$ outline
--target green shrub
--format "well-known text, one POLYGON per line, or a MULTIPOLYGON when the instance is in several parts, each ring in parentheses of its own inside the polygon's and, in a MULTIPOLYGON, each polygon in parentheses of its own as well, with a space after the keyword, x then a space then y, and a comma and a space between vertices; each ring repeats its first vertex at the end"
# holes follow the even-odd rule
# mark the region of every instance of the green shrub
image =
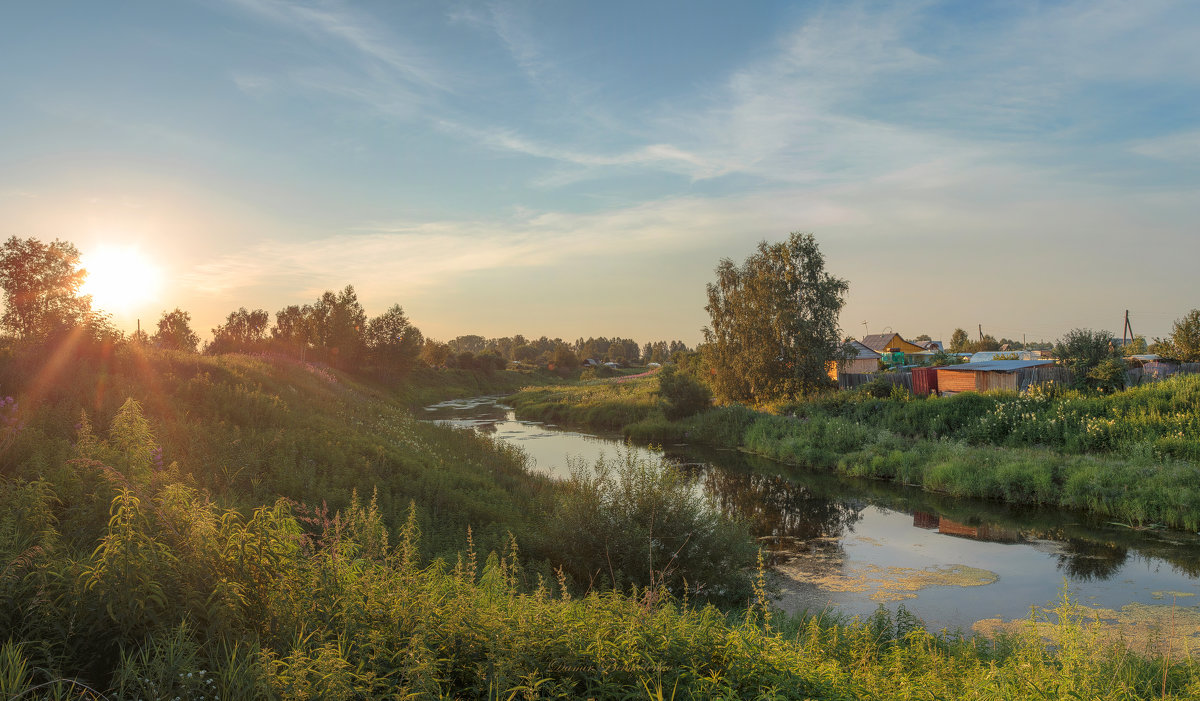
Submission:
POLYGON ((691 481, 667 463, 656 464, 628 452, 611 460, 603 458, 593 465, 575 464, 555 507, 548 531, 552 545, 551 561, 561 562, 577 582, 604 582, 619 590, 631 585, 664 589, 672 594, 728 604, 744 601, 749 592, 749 573, 755 550, 746 525, 731 520, 704 499, 691 481))
POLYGON ((712 393, 708 388, 689 375, 679 372, 673 367, 666 367, 658 373, 659 392, 666 404, 664 412, 669 420, 678 420, 697 414, 710 408, 712 404, 712 393))

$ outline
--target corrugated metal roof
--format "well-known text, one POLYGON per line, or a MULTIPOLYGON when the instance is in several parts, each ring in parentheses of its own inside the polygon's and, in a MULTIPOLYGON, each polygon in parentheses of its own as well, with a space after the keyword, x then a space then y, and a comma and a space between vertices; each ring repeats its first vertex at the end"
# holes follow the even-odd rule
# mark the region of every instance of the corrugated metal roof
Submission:
POLYGON ((969 372, 978 371, 988 371, 1009 372, 1032 367, 1052 365, 1054 361, 1048 360, 1002 360, 998 361, 983 361, 949 366, 939 367, 938 370, 945 370, 969 372))
POLYGON ((846 343, 856 351, 855 359, 874 359, 881 358, 881 355, 865 345, 857 341, 851 340, 846 343))
POLYGON ((983 351, 972 354, 970 362, 973 363, 985 362, 994 360, 996 355, 1017 355, 1017 360, 1032 360, 1037 359, 1037 352, 1029 350, 1023 350, 1019 351, 983 351))

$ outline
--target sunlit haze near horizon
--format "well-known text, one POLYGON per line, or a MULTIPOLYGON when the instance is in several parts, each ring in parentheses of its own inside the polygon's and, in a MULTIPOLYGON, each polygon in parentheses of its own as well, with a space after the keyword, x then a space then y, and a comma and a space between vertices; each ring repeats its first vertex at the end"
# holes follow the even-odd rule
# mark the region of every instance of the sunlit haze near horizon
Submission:
POLYGON ((165 310, 185 309, 202 338, 237 307, 277 310, 353 284, 369 316, 398 303, 426 336, 446 340, 462 334, 700 340, 708 284, 721 257, 742 261, 761 240, 779 241, 795 230, 814 233, 831 272, 851 283, 840 323, 846 336, 892 331, 947 340, 956 327, 1000 337, 1053 340, 1074 327, 1120 331, 1128 308, 1135 332, 1153 339, 1200 302, 1200 4, 1189 2, 1066 2, 458 3, 225 1, 37 2, 6 6, 0 33, 7 68, 0 76, 0 235, 71 240, 90 261, 121 250, 138 256, 97 265, 110 279, 93 292, 124 330, 151 326, 165 310))

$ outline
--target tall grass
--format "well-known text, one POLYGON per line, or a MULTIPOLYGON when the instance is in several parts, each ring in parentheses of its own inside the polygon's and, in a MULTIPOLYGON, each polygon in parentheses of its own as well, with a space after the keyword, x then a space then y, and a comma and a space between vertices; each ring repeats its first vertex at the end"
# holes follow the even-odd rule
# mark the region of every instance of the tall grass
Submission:
MULTIPOLYGON (((1064 699, 1185 699, 1200 693, 1200 668, 1191 660, 1134 654, 1093 628, 1084 610, 1064 601, 1051 625, 989 640, 929 633, 910 614, 880 612, 863 621, 773 615, 752 595, 745 615, 730 615, 654 590, 638 588, 575 596, 558 582, 530 576, 513 550, 477 555, 471 543, 455 566, 405 557, 420 550, 412 528, 391 548, 379 548, 379 525, 365 508, 342 514, 309 539, 285 509, 260 511, 258 526, 222 528, 218 514, 196 509, 193 501, 190 519, 211 532, 206 553, 181 554, 173 571, 157 573, 162 589, 206 585, 211 597, 223 586, 261 587, 266 595, 217 613, 228 633, 220 636, 203 630, 204 598, 168 595, 165 614, 145 632, 132 637, 104 613, 106 601, 59 599, 63 620, 72 620, 92 647, 75 654, 94 654, 96 646, 111 645, 111 672, 88 680, 111 698, 396 698, 643 698, 647 695, 681 698, 1064 699), (237 546, 248 538, 273 543, 266 558, 237 546)), ((0 649, 0 682, 17 697, 45 680, 77 675, 81 665, 48 631, 41 637, 0 649)), ((141 536, 176 551, 180 547, 153 517, 140 522, 141 536)))
POLYGON ((586 384, 549 388, 527 388, 507 398, 519 416, 547 422, 588 426, 606 430, 619 430, 626 425, 641 421, 656 413, 661 413, 660 401, 657 395, 657 380, 650 378, 640 378, 619 383, 604 380, 586 384))

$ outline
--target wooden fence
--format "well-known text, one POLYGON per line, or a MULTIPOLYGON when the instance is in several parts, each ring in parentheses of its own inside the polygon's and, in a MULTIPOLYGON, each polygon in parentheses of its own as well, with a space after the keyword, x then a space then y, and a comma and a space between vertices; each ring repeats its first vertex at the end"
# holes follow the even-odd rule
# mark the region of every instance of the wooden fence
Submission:
POLYGON ((1182 363, 1176 366, 1168 366, 1152 365, 1145 367, 1131 368, 1126 373, 1126 387, 1132 387, 1149 382, 1160 381, 1176 375, 1200 373, 1200 363, 1182 363))
POLYGON ((890 383, 894 386, 900 386, 911 392, 912 388, 912 376, 910 371, 901 371, 885 373, 841 373, 838 377, 839 389, 844 390, 854 389, 879 378, 890 383))
POLYGON ((1017 371, 1017 382, 1018 390, 1022 392, 1028 391, 1030 387, 1049 383, 1053 383, 1065 386, 1072 384, 1074 380, 1074 375, 1068 368, 1054 365, 1039 366, 1021 369, 1017 371))

